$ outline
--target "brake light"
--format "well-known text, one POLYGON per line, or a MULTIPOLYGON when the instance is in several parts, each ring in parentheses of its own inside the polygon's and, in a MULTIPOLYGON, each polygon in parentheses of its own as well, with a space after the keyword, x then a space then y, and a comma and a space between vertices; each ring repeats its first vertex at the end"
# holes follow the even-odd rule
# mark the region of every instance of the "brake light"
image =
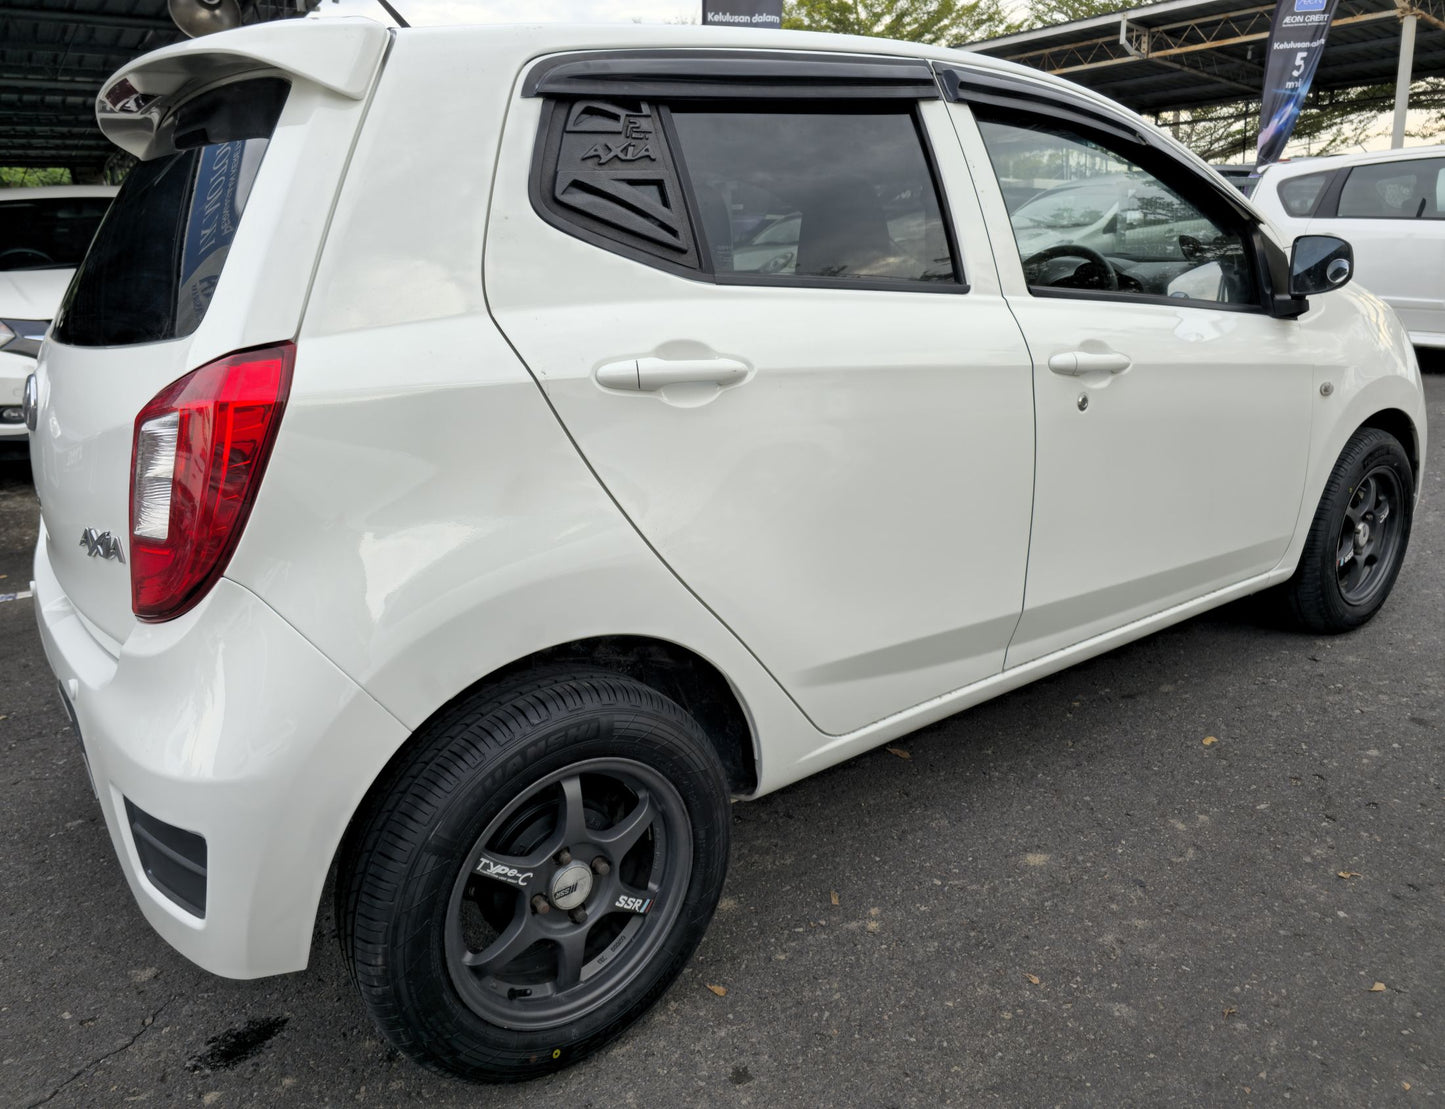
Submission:
POLYGON ((133 443, 130 560, 133 611, 140 620, 155 622, 173 619, 195 606, 221 575, 238 542, 261 481, 290 388, 295 345, 287 343, 239 352, 199 368, 161 391, 136 417, 133 443))

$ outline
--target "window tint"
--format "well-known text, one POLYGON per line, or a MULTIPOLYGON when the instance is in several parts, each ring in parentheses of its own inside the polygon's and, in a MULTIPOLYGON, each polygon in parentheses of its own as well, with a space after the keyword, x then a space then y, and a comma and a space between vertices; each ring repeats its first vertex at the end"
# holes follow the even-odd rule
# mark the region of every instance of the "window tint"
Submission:
POLYGON ((1352 168, 1341 192, 1337 213, 1340 218, 1441 218, 1440 191, 1440 176, 1445 159, 1424 159, 1409 161, 1394 161, 1352 168))
POLYGON ((1324 188, 1331 175, 1330 170, 1286 179, 1279 184, 1277 191, 1281 204, 1288 215, 1298 218, 1306 218, 1312 215, 1324 188))
POLYGON ((88 197, 32 199, 26 198, 0 202, 0 271, 27 269, 68 268, 79 264, 110 203, 110 197, 88 197))
MULTIPOLYGON (((1168 183, 1089 134, 1034 117, 976 112, 984 141, 1003 192, 1030 290, 1122 293, 1234 304, 1258 303, 1252 264, 1241 232, 1216 221, 1168 183)), ((1187 170, 1179 169, 1180 188, 1188 188, 1187 170)))
POLYGON ((954 283, 959 280, 934 181, 914 118, 909 111, 821 112, 687 108, 677 107, 671 115, 682 162, 693 191, 712 267, 718 275, 757 275, 782 278, 911 283, 954 283))
POLYGON ((268 78, 234 84, 198 98, 179 112, 175 133, 197 144, 138 164, 128 175, 66 295, 54 328, 57 341, 78 346, 126 345, 167 340, 192 334, 208 309, 289 86, 286 81, 268 78))

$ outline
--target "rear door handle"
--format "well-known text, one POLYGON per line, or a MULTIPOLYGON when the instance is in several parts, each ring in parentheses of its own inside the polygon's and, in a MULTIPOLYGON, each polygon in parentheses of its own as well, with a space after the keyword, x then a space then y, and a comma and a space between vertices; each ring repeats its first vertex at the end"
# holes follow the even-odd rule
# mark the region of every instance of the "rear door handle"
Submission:
POLYGON ((1048 368, 1054 373, 1066 376, 1076 376, 1093 372, 1104 372, 1116 374, 1127 370, 1131 365, 1131 361, 1126 355, 1115 352, 1100 353, 1079 350, 1055 354, 1048 359, 1048 368))
POLYGON ((596 376, 599 383, 609 388, 636 391, 654 391, 669 385, 691 383, 709 383, 721 386, 733 385, 745 379, 750 369, 744 362, 729 358, 671 359, 644 357, 607 363, 597 369, 596 376))

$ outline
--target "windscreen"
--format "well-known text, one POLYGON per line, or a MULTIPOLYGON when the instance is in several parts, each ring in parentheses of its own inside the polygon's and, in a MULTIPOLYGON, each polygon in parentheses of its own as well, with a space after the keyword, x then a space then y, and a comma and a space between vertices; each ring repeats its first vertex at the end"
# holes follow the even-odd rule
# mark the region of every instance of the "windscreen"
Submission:
POLYGON ((0 271, 75 267, 79 264, 111 201, 109 196, 21 199, 0 201, 0 271))
POLYGON ((209 307, 290 85, 282 79, 266 78, 233 83, 200 96, 179 109, 173 128, 175 151, 135 165, 116 197, 67 293, 55 325, 55 340, 73 346, 111 346, 147 343, 183 337, 195 331, 209 307))

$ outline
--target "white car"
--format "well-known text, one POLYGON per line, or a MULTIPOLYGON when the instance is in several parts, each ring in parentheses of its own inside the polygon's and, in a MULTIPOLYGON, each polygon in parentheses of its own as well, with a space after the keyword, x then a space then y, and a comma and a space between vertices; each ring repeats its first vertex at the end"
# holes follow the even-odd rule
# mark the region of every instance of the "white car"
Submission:
MULTIPOLYGON (((1426 449, 1425 411, 1413 350, 1386 306, 1348 282, 1348 245, 1325 237, 1283 245, 1234 188, 1140 119, 1080 88, 977 55, 880 40, 711 27, 402 28, 333 18, 260 25, 167 47, 133 62, 101 91, 101 128, 141 161, 130 174, 42 351, 29 412, 42 519, 33 590, 44 647, 72 713, 121 866, 146 919, 184 955, 217 974, 246 978, 304 969, 329 868, 345 959, 380 1030, 413 1059, 472 1078, 519 1079, 567 1065, 603 1044, 652 1005, 690 957, 719 899, 729 850, 729 799, 759 796, 1024 683, 1240 596, 1276 587, 1304 627, 1323 634, 1359 626, 1384 603, 1404 557, 1426 449), (1070 169, 1153 180, 1210 231, 1156 250, 1152 290, 1128 288, 1108 256, 1063 238, 1028 248, 1051 263, 1031 287, 1012 232, 1004 191, 1056 186, 1070 169), (793 258, 737 250, 768 215, 799 214, 793 258)), ((1122 249, 1157 241, 1157 224, 1120 228, 1122 249)))
POLYGON ((1312 158, 1270 165, 1263 173, 1252 197, 1257 207, 1289 237, 1304 234, 1329 234, 1347 239, 1354 248, 1357 280, 1396 310, 1416 346, 1445 348, 1445 145, 1312 158))
POLYGON ((22 406, 24 381, 35 370, 35 358, 42 340, 69 283, 117 189, 106 186, 59 186, 0 189, 0 455, 25 451, 26 435, 22 406))

